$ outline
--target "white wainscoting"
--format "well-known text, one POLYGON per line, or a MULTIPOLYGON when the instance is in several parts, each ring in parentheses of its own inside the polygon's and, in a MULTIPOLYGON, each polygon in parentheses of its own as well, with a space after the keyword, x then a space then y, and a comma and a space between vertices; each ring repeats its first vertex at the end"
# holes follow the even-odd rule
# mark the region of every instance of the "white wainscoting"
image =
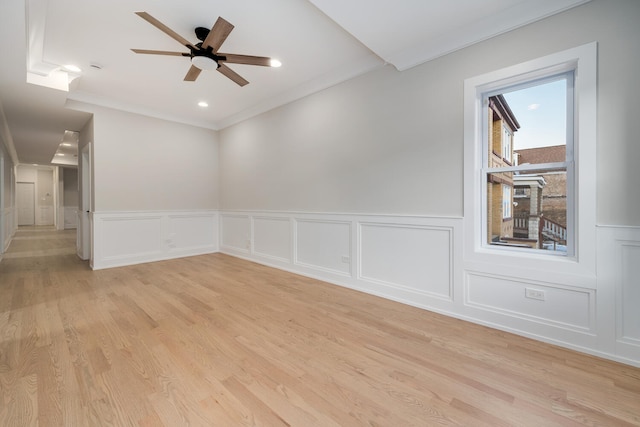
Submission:
POLYGON ((263 258, 281 262, 288 263, 292 261, 292 249, 293 245, 292 236, 292 223, 289 218, 275 217, 261 217, 257 216, 252 218, 253 222, 253 252, 257 255, 263 258))
POLYGON ((211 253, 218 251, 218 214, 214 211, 164 211, 160 212, 114 212, 93 214, 93 256, 92 269, 99 269, 211 253))
POLYGON ((461 245, 453 243, 460 237, 461 219, 405 216, 329 214, 270 212, 223 211, 220 215, 221 252, 391 299, 415 306, 451 313, 453 309, 456 282, 454 268, 461 255, 461 245))
POLYGON ((74 206, 66 206, 63 208, 64 220, 64 229, 76 229, 77 227, 78 211, 78 207, 74 206))
POLYGON ((449 301, 453 300, 453 285, 454 245, 453 226, 413 225, 402 223, 371 222, 361 221, 359 225, 359 278, 368 282, 384 284, 391 288, 402 289, 449 301))
POLYGON ((246 215, 236 215, 222 214, 220 217, 220 237, 221 247, 237 253, 247 254, 250 253, 251 245, 252 241, 251 236, 251 218, 246 215))
POLYGON ((352 277, 351 271, 352 237, 352 221, 339 219, 329 219, 296 217, 294 221, 295 227, 294 231, 295 241, 294 264, 309 269, 316 270, 320 275, 322 272, 347 278, 352 277))
POLYGON ((619 355, 626 359, 636 361, 640 366, 640 227, 623 227, 603 226, 598 228, 598 282, 599 298, 598 313, 602 314, 603 322, 601 329, 603 337, 602 342, 612 353, 619 355))
POLYGON ((0 255, 7 250, 15 233, 17 226, 15 219, 15 209, 10 207, 3 209, 0 213, 0 225, 3 229, 3 233, 4 241, 0 243, 3 245, 0 249, 0 255))
POLYGON ((523 320, 529 321, 562 329, 595 334, 595 291, 591 289, 570 288, 556 283, 547 283, 530 281, 481 273, 467 272, 465 284, 466 293, 465 304, 469 306, 523 320), (534 299, 527 296, 527 291, 533 291, 543 295, 544 300, 534 299))
MULTIPOLYGON (((470 264, 465 266, 463 254, 462 218, 274 212, 221 211, 220 216, 221 252, 444 314, 640 367, 640 227, 598 227, 598 277, 563 274, 530 275, 526 270, 515 270, 507 266, 470 264), (543 300, 527 297, 527 291, 542 292, 543 300)), ((534 260, 530 271, 536 270, 534 260)))

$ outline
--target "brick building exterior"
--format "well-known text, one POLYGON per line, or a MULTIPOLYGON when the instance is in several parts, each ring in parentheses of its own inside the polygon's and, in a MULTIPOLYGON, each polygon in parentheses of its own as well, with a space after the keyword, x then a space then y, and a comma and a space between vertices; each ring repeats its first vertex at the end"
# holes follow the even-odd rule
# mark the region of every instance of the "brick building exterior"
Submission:
MULTIPOLYGON (((487 241, 493 244, 500 244, 514 246, 525 246, 542 250, 551 243, 554 249, 557 244, 566 244, 567 206, 566 171, 544 172, 533 170, 525 174, 509 172, 495 173, 489 175, 487 181, 487 241)), ((566 149, 565 145, 514 150, 514 134, 521 127, 502 94, 489 97, 488 114, 488 168, 497 168, 528 164, 563 163, 566 157, 566 149)))
MULTIPOLYGON (((488 177, 487 188, 487 242, 498 242, 513 237, 513 197, 514 191, 513 172, 492 174, 488 177)), ((514 161, 513 154, 513 136, 520 126, 504 97, 500 95, 489 97, 488 120, 489 129, 488 142, 489 151, 488 155, 489 167, 499 167, 512 166, 514 161)))
MULTIPOLYGON (((567 226, 567 199, 566 176, 566 172, 553 172, 542 175, 545 182, 544 189, 542 193, 541 210, 545 218, 553 221, 566 228, 567 226)), ((527 149, 516 150, 516 156, 518 160, 518 164, 538 164, 547 163, 564 162, 566 157, 566 145, 553 146, 527 149)), ((518 204, 515 207, 515 215, 530 211, 530 189, 525 186, 520 187, 516 186, 514 201, 518 204)))

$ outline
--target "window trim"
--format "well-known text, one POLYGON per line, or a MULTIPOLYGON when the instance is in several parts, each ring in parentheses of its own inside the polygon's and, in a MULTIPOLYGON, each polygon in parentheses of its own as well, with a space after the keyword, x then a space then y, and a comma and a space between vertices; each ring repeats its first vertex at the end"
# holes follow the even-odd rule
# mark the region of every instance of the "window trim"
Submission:
MULTIPOLYGON (((596 189, 595 172, 596 168, 597 94, 597 42, 580 46, 467 79, 464 83, 464 253, 465 265, 492 271, 495 264, 507 264, 519 271, 531 271, 533 275, 546 276, 561 273, 573 273, 595 277, 596 219, 596 189), (483 172, 481 168, 484 153, 482 149, 483 108, 481 95, 531 81, 533 85, 547 77, 574 70, 575 115, 573 132, 581 138, 573 147, 574 173, 567 176, 567 184, 575 188, 575 204, 571 220, 575 232, 573 253, 560 257, 539 250, 519 251, 485 245, 482 224, 483 172)), ((545 166, 565 166, 564 162, 545 166)), ((532 170, 542 165, 531 165, 532 170)))

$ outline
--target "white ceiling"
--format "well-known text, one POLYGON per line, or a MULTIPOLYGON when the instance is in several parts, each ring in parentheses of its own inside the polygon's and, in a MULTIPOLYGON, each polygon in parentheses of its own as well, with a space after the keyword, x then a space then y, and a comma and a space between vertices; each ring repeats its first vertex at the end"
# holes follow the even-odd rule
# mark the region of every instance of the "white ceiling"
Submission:
POLYGON ((88 113, 68 109, 64 105, 96 104, 214 129, 218 129, 390 63, 401 71, 450 52, 583 3, 589 0, 360 0, 195 0, 179 3, 169 0, 94 1, 80 0, 13 0, 0 2, 0 50, 2 57, 0 72, 0 125, 3 113, 20 163, 49 164, 66 130, 79 130, 89 118, 88 113), (146 11, 182 36, 195 43, 194 27, 201 26, 210 28, 219 15, 236 26, 219 50, 223 52, 274 57, 283 63, 281 69, 229 64, 232 69, 251 82, 242 88, 217 72, 203 72, 195 82, 182 81, 190 65, 188 58, 166 56, 136 55, 130 48, 178 51, 186 50, 177 42, 136 15, 134 11, 146 11), (60 70, 66 64, 75 64, 83 70, 78 76, 60 70), (208 108, 197 107, 197 103, 204 100, 210 104, 208 108))

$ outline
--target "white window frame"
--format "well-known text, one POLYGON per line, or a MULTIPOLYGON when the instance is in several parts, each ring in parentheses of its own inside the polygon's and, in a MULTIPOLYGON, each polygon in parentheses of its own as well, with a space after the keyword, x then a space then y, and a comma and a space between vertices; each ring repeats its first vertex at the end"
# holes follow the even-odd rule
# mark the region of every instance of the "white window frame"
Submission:
POLYGON ((501 157, 506 160, 513 165, 513 157, 511 145, 512 143, 512 133, 504 123, 502 126, 502 153, 501 157))
MULTIPOLYGON (((558 274, 576 274, 595 279, 596 217, 596 160, 597 78, 597 43, 594 42, 467 79, 464 84, 464 242, 464 255, 465 267, 495 273, 499 271, 495 267, 501 265, 500 273, 519 275, 528 272, 527 277, 538 277, 542 280, 558 280, 558 274), (572 174, 567 174, 568 188, 574 188, 574 203, 570 220, 574 231, 572 252, 566 256, 555 256, 549 251, 516 249, 487 245, 483 220, 483 199, 485 182, 482 169, 485 165, 482 139, 485 131, 482 100, 483 95, 492 91, 535 80, 574 70, 574 105, 575 115, 573 132, 577 135, 573 156, 575 163, 572 174)), ((595 286, 595 280, 590 280, 590 284, 595 286)))

